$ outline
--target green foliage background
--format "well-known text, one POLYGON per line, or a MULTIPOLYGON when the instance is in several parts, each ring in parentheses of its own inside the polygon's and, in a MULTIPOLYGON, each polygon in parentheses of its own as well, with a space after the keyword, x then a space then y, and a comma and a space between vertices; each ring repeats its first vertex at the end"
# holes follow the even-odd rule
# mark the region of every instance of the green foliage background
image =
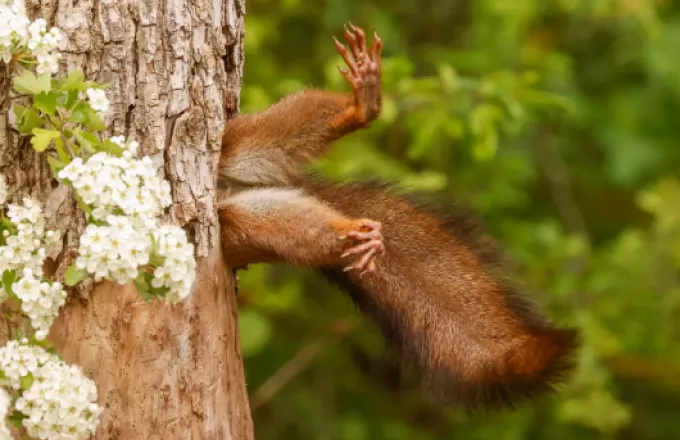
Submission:
POLYGON ((383 440, 422 439, 580 439, 666 440, 680 438, 680 148, 680 4, 667 0, 249 0, 246 27, 246 56, 242 111, 260 111, 282 96, 308 86, 348 90, 336 68, 340 63, 331 40, 348 20, 367 28, 376 27, 384 40, 384 114, 372 128, 342 140, 318 166, 327 174, 345 178, 380 177, 473 206, 508 250, 531 294, 557 322, 582 328, 583 341, 578 370, 560 394, 501 414, 467 416, 428 404, 416 390, 401 387, 375 329, 356 312, 347 298, 315 275, 283 266, 257 266, 241 274, 240 307, 241 338, 258 439, 383 440))

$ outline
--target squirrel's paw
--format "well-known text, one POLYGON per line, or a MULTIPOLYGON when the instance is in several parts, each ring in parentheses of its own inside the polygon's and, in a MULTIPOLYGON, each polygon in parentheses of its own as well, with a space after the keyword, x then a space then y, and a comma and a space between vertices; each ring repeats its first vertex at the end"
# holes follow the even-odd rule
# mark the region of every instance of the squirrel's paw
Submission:
POLYGON ((345 234, 340 237, 342 239, 349 239, 358 243, 346 250, 340 257, 344 258, 352 256, 357 256, 357 260, 343 269, 345 272, 353 270, 358 270, 362 276, 365 272, 371 272, 375 270, 375 258, 380 254, 384 253, 385 249, 381 232, 381 223, 367 219, 361 219, 352 222, 352 228, 345 234))
POLYGON ((338 68, 345 79, 351 84, 354 91, 355 99, 358 112, 358 117, 363 123, 367 123, 375 119, 381 111, 381 92, 380 88, 381 68, 381 54, 383 43, 375 31, 370 49, 366 46, 366 38, 363 30, 350 23, 345 28, 344 34, 349 46, 351 55, 344 45, 334 38, 336 48, 348 66, 347 70, 338 68))

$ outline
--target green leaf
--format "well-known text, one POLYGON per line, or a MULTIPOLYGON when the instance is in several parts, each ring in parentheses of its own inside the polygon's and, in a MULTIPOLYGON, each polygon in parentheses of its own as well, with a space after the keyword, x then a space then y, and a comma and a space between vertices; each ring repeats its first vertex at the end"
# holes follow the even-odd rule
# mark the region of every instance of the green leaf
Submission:
POLYGON ((148 304, 149 303, 156 297, 148 291, 139 290, 140 297, 142 298, 144 302, 148 304))
MULTIPOLYGON (((154 267, 158 267, 164 264, 166 258, 162 256, 155 252, 152 252, 149 259, 149 264, 154 267)), ((155 248, 157 246, 157 242, 155 241, 154 240, 154 244, 155 248)), ((149 279, 153 279, 153 275, 152 277, 149 279)))
POLYGON ((93 145, 98 145, 100 142, 99 138, 94 134, 89 132, 79 132, 82 137, 88 141, 93 145))
POLYGON ((448 120, 444 113, 430 112, 426 115, 421 115, 418 123, 419 127, 414 137, 414 141, 410 147, 408 153, 409 158, 418 159, 424 156, 435 146, 439 144, 442 133, 442 128, 448 120))
POLYGON ((59 86, 59 90, 66 91, 85 91, 88 87, 85 82, 85 78, 84 73, 80 70, 73 70, 67 78, 63 80, 59 86))
POLYGON ((79 283, 87 277, 88 273, 86 270, 80 269, 73 263, 66 271, 64 275, 64 280, 66 285, 72 287, 79 283))
POLYGON ((118 157, 122 156, 124 149, 117 144, 113 142, 106 138, 101 144, 99 148, 100 151, 105 152, 118 157))
POLYGON ((3 272, 2 277, 2 281, 4 285, 4 289, 8 294, 13 296, 14 294, 12 287, 16 279, 16 272, 12 270, 7 270, 3 272))
POLYGON ((11 415, 7 417, 7 420, 15 427, 21 429, 23 425, 22 424, 23 420, 28 417, 24 414, 18 411, 19 410, 14 410, 11 415))
POLYGON ((170 289, 166 287, 153 287, 152 282, 154 277, 153 274, 141 271, 140 271, 137 277, 134 281, 136 287, 142 299, 147 303, 154 299, 158 297, 162 298, 166 296, 170 289))
POLYGON ((29 340, 29 345, 33 345, 38 346, 48 351, 54 348, 53 344, 47 339, 40 340, 35 338, 35 336, 31 336, 29 340))
POLYGON ((48 93, 42 92, 36 95, 33 102, 34 107, 43 112, 50 115, 54 115, 57 107, 57 99, 60 95, 56 92, 52 91, 48 93))
POLYGON ((0 223, 5 231, 6 230, 7 230, 13 235, 17 233, 17 228, 15 224, 11 222, 8 218, 4 217, 0 217, 0 223))
POLYGON ((34 381, 34 379, 31 373, 27 373, 29 374, 20 378, 20 383, 21 389, 26 390, 30 388, 34 381))
POLYGON ((494 156, 498 147, 498 129, 495 124, 502 116, 502 112, 497 106, 488 104, 481 104, 474 109, 470 116, 470 124, 474 140, 472 152, 475 159, 481 161, 490 159, 494 156))
POLYGON ((147 303, 153 300, 154 296, 150 291, 150 285, 148 281, 148 277, 150 274, 140 271, 138 275, 134 281, 135 286, 141 298, 147 303))
POLYGON ((71 121, 76 123, 83 124, 88 120, 88 111, 91 109, 87 103, 81 102, 74 106, 71 113, 70 118, 71 121))
POLYGON ((51 90, 51 75, 47 73, 37 76, 29 70, 24 70, 22 74, 14 79, 14 89, 21 94, 25 94, 36 95, 42 92, 47 92, 51 90))
POLYGON ((90 108, 87 121, 84 123, 86 127, 90 128, 91 130, 98 131, 106 129, 106 126, 99 116, 96 111, 90 108))
POLYGON ((54 140, 55 144, 55 148, 57 152, 59 159, 64 162, 69 162, 70 160, 70 156, 66 151, 64 148, 64 142, 61 136, 55 139, 54 140))
POLYGON ((138 275, 134 281, 135 285, 138 289, 139 290, 148 291, 149 289, 149 285, 147 279, 147 275, 150 275, 147 273, 139 270, 138 275))
POLYGON ((78 99, 79 92, 76 90, 72 90, 58 96, 57 101, 58 106, 62 107, 69 110, 74 106, 78 99))
POLYGON ((91 207, 83 201, 81 197, 76 193, 74 196, 80 208, 89 215, 92 211, 91 207))
POLYGON ((246 309, 239 312, 238 325, 239 323, 239 331, 241 338, 241 347, 243 355, 248 357, 258 353, 267 345, 272 335, 272 329, 269 320, 264 316, 253 309, 246 309))
POLYGON ((25 115, 25 114, 28 110, 28 108, 24 106, 19 104, 15 104, 13 108, 13 111, 16 118, 17 124, 18 125, 25 115))
POLYGON ((44 126, 44 121, 36 111, 32 109, 28 109, 22 121, 22 124, 18 127, 20 132, 23 134, 31 133, 34 128, 39 128, 44 126))
POLYGON ((16 104, 14 107, 14 113, 16 117, 17 127, 21 134, 28 134, 35 128, 43 126, 44 122, 40 116, 35 110, 16 104))
POLYGON ((31 143, 36 151, 40 152, 44 151, 48 148, 51 141, 60 137, 60 132, 55 130, 47 130, 40 128, 34 128, 32 131, 33 136, 31 139, 31 143))
POLYGON ((56 177, 59 171, 64 168, 68 164, 64 162, 63 162, 55 157, 48 154, 47 159, 48 163, 50 167, 52 174, 52 175, 56 177))
POLYGON ((151 286, 150 291, 154 296, 161 297, 161 298, 166 297, 170 289, 169 288, 164 286, 162 287, 158 287, 158 288, 151 286))
POLYGON ((94 131, 104 130, 106 126, 101 119, 95 110, 94 110, 86 103, 81 102, 74 106, 71 115, 70 120, 74 122, 82 124, 94 131))
POLYGON ((91 152, 95 152, 98 148, 100 142, 98 138, 94 134, 87 132, 82 132, 79 130, 75 130, 73 133, 81 147, 82 147, 91 152))

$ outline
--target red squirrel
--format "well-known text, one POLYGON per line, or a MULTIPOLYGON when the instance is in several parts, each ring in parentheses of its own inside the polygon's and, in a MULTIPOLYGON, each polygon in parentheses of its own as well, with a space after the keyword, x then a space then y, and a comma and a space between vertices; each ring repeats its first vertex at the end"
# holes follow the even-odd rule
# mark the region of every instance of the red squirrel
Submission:
POLYGON ((364 183, 337 184, 304 174, 300 166, 324 154, 332 142, 369 124, 381 114, 381 40, 375 32, 369 48, 363 30, 350 24, 344 31, 349 50, 335 38, 335 46, 348 67, 339 71, 352 87, 352 95, 308 89, 283 99, 262 113, 237 116, 225 125, 219 169, 220 188, 229 188, 218 196, 223 253, 227 265, 241 268, 253 263, 282 261, 318 270, 346 291, 361 310, 373 319, 397 352, 404 367, 416 372, 430 395, 467 409, 489 409, 508 406, 551 390, 573 366, 577 332, 571 329, 559 329, 542 317, 503 272, 501 254, 478 227, 459 214, 436 210, 384 185, 364 183))

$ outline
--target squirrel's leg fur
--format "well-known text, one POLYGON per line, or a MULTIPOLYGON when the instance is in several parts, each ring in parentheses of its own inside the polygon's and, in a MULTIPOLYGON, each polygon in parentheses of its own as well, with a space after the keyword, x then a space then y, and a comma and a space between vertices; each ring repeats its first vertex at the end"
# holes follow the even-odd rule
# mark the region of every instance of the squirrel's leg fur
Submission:
POLYGON ((341 185, 308 180, 304 187, 307 192, 348 217, 360 215, 380 221, 383 226, 383 239, 387 250, 377 263, 376 270, 361 277, 332 268, 322 269, 326 276, 346 290, 361 309, 373 318, 396 349, 404 363, 416 369, 428 389, 435 395, 470 408, 501 406, 548 391, 571 366, 571 356, 575 346, 575 333, 570 330, 557 329, 543 317, 512 283, 504 277, 499 259, 494 259, 494 250, 482 235, 476 235, 468 220, 457 215, 446 218, 386 188, 361 183, 341 185))
POLYGON ((289 185, 297 180, 299 165, 322 155, 331 143, 341 137, 366 126, 379 115, 381 107, 381 68, 380 57, 382 43, 378 36, 374 35, 372 46, 368 49, 363 31, 354 27, 345 31, 351 53, 336 40, 336 46, 348 66, 348 70, 340 70, 344 77, 352 85, 353 95, 314 90, 306 90, 283 99, 263 112, 257 114, 237 116, 226 124, 223 136, 220 163, 220 177, 228 183, 244 184, 289 185))
POLYGON ((307 267, 346 266, 344 270, 370 271, 375 269, 374 259, 384 251, 380 224, 367 219, 348 219, 318 200, 306 195, 299 189, 261 188, 241 192, 219 202, 219 216, 222 229, 221 236, 223 252, 226 263, 233 267, 241 267, 261 262, 284 261, 307 267))

